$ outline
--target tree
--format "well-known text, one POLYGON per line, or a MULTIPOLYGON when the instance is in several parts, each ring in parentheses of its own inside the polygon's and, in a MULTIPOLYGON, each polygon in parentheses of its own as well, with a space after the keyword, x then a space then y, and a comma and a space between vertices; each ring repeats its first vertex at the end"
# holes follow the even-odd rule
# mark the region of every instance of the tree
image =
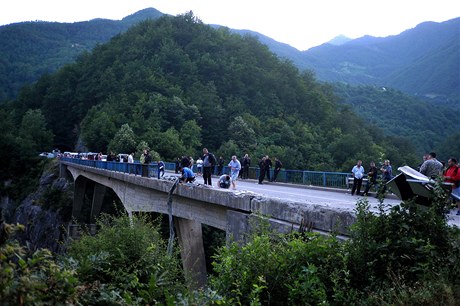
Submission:
POLYGON ((195 152, 186 152, 186 149, 180 139, 178 131, 172 127, 166 131, 161 133, 155 132, 150 133, 146 135, 146 136, 150 143, 155 143, 154 148, 159 154, 162 158, 172 160, 178 156, 181 156, 185 154, 191 155, 195 152))
POLYGON ((52 148, 53 140, 53 133, 49 130, 46 127, 45 117, 43 115, 41 110, 28 110, 22 119, 21 124, 19 131, 20 145, 23 150, 21 154, 32 155, 42 151, 48 151, 52 148))
POLYGON ((82 123, 82 136, 85 143, 88 148, 92 151, 101 152, 99 151, 106 152, 107 150, 108 144, 116 132, 116 128, 115 124, 112 119, 106 111, 101 110, 98 108, 92 108, 88 113, 82 123))
POLYGON ((18 146, 14 131, 15 129, 10 115, 6 111, 0 110, 0 117, 3 120, 0 120, 0 130, 3 131, 0 135, 0 167, 3 171, 0 171, 0 179, 7 179, 10 174, 10 170, 12 165, 16 164, 15 161, 21 157, 20 153, 20 149, 18 146))
POLYGON ((121 153, 130 153, 134 151, 136 146, 136 137, 134 133, 129 124, 123 124, 120 129, 112 140, 109 144, 109 151, 121 153))
POLYGON ((200 148, 202 144, 201 139, 201 127, 197 124, 195 120, 189 120, 184 123, 184 124, 180 130, 180 139, 185 146, 188 153, 189 152, 194 152, 200 149, 200 148))
POLYGON ((241 156, 238 156, 239 152, 241 152, 238 146, 233 140, 230 140, 223 143, 218 150, 218 154, 219 156, 223 156, 226 159, 231 159, 229 158, 233 155, 237 155, 238 158, 241 158, 241 156))
POLYGON ((255 148, 256 142, 256 136, 254 130, 251 128, 249 126, 241 116, 237 116, 230 124, 228 128, 230 140, 231 140, 239 147, 241 152, 247 152, 251 151, 255 148))

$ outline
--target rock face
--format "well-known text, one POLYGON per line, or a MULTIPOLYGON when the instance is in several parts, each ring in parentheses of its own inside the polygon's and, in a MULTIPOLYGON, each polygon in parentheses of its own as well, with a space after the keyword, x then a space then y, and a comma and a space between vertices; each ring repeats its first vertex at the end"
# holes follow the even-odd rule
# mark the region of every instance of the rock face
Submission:
POLYGON ((54 161, 46 168, 41 177, 36 191, 28 196, 21 203, 16 203, 7 197, 3 197, 0 203, 0 209, 1 209, 6 223, 18 223, 25 226, 24 232, 17 233, 14 238, 18 240, 21 244, 28 246, 31 251, 42 248, 46 248, 58 254, 63 248, 63 241, 65 237, 67 225, 70 217, 67 213, 69 205, 72 206, 72 185, 64 179, 58 177, 57 167, 55 166, 54 161))

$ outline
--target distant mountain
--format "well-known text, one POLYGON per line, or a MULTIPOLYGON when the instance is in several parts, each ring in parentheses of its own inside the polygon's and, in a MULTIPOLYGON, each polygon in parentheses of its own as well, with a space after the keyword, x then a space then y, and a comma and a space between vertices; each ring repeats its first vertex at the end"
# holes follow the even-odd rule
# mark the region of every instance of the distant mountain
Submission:
POLYGON ((128 16, 119 21, 103 19, 95 19, 90 21, 71 23, 43 22, 26 22, 12 24, 0 27, 0 101, 14 98, 22 87, 37 80, 42 74, 53 72, 63 65, 74 61, 83 52, 92 50, 96 45, 106 42, 116 35, 127 30, 131 26, 143 20, 150 19, 156 19, 164 14, 155 9, 149 8, 128 16))
MULTIPOLYGON (((271 38, 250 30, 230 30, 238 34, 255 36, 275 54, 290 61, 300 69, 313 71, 318 79, 323 81, 359 85, 372 85, 392 87, 409 94, 427 98, 437 102, 447 102, 460 105, 460 18, 440 23, 426 22, 398 35, 383 38, 367 36, 351 40, 343 36, 339 36, 324 44, 305 51, 300 51, 290 45, 278 42, 271 38)), ((156 19, 164 14, 151 7, 117 21, 102 19, 73 23, 29 22, 0 26, 0 101, 14 98, 22 87, 33 82, 45 73, 53 72, 66 63, 71 63, 83 52, 92 50, 97 44, 105 43, 114 36, 125 31, 134 24, 147 19, 156 19)))
POLYGON ((328 42, 326 43, 333 45, 339 46, 344 44, 352 40, 352 39, 347 37, 343 35, 338 35, 340 36, 337 36, 328 42))
POLYGON ((297 49, 287 44, 279 42, 269 37, 254 31, 246 30, 238 30, 230 29, 233 33, 237 33, 243 36, 248 35, 257 37, 260 42, 266 45, 270 50, 270 51, 274 53, 278 56, 282 58, 287 59, 293 62, 299 69, 304 70, 309 68, 307 64, 304 59, 304 55, 297 49))
POLYGON ((439 98, 445 101, 460 97, 460 17, 443 23, 427 22, 423 23, 412 29, 405 31, 398 35, 381 38, 366 36, 348 42, 342 45, 323 44, 303 52, 305 61, 301 66, 306 66, 315 71, 318 78, 325 81, 334 82, 342 82, 350 84, 369 84, 392 87, 414 95, 439 98))

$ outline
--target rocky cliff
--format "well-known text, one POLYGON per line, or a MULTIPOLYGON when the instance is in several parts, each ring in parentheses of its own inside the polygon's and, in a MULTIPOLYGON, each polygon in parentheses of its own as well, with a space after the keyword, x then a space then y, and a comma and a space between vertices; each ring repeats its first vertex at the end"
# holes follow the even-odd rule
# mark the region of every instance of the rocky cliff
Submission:
POLYGON ((70 220, 71 216, 73 193, 73 184, 64 179, 59 178, 58 169, 56 160, 51 160, 45 168, 40 178, 36 191, 29 195, 18 204, 7 197, 2 197, 0 204, 0 209, 6 223, 18 223, 24 225, 25 229, 23 232, 16 234, 15 238, 22 244, 27 245, 31 251, 42 248, 46 248, 54 252, 60 252, 63 246, 63 242, 66 235, 67 225, 70 220))

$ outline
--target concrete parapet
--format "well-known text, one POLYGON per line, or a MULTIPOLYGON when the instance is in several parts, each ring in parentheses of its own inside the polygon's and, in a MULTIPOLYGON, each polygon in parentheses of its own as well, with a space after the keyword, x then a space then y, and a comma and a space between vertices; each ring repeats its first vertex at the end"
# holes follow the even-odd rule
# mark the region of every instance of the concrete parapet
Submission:
POLYGON ((347 235, 349 232, 349 228, 355 221, 355 217, 353 213, 349 211, 317 205, 304 205, 306 204, 281 199, 256 197, 252 201, 252 211, 261 215, 269 217, 271 223, 277 226, 280 232, 284 232, 293 227, 297 229, 302 222, 306 222, 311 224, 313 229, 323 232, 335 232, 341 235, 347 235))

